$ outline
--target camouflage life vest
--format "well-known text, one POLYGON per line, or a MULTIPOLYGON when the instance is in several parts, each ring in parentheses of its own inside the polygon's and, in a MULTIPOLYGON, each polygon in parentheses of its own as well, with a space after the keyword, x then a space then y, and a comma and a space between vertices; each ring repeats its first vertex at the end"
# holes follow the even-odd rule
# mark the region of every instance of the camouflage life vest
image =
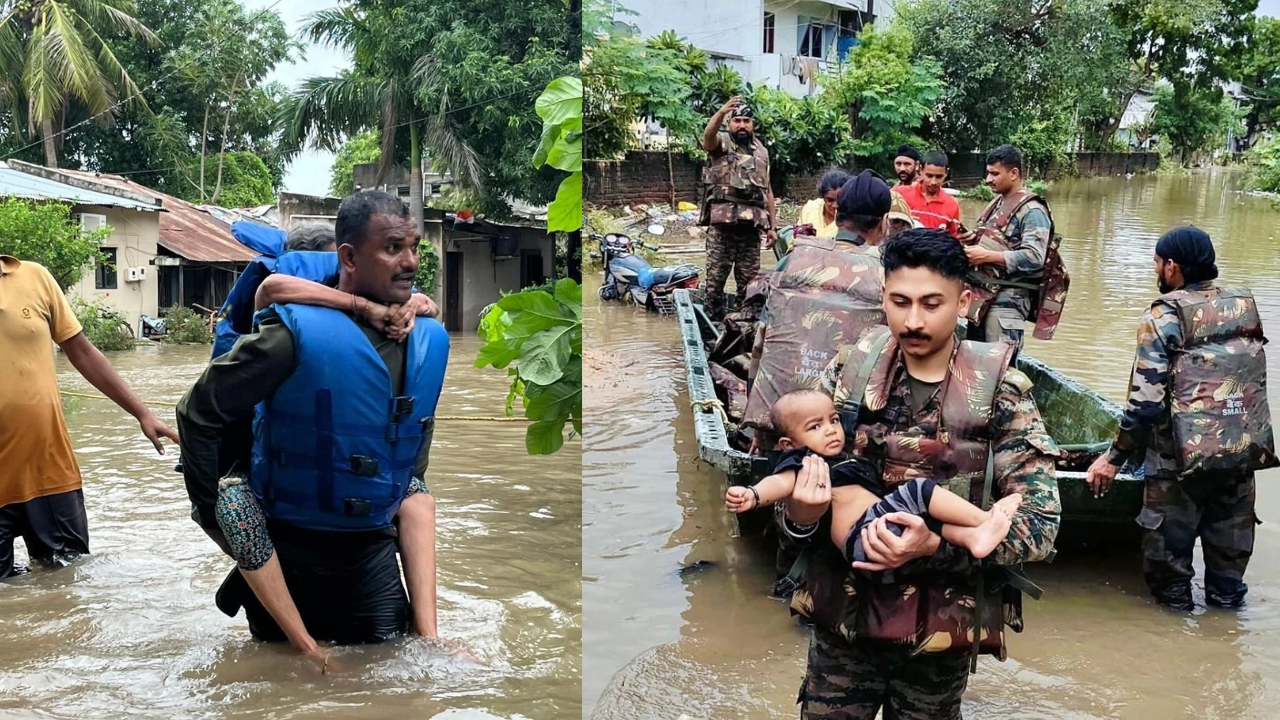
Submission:
POLYGON ((1278 466, 1267 396, 1264 346, 1266 342, 1254 298, 1247 288, 1210 288, 1202 290, 1180 289, 1162 296, 1160 300, 1175 307, 1183 337, 1180 347, 1170 349, 1170 418, 1182 477, 1200 473, 1255 471, 1278 466))
POLYGON ((820 376, 838 347, 855 342, 865 329, 885 323, 882 305, 883 284, 876 263, 860 250, 840 248, 835 238, 796 237, 783 269, 773 273, 764 312, 766 321, 757 341, 760 345, 759 359, 754 368, 743 425, 770 430, 770 409, 779 398, 793 390, 818 387, 820 376))
MULTIPOLYGON (((930 478, 981 508, 989 508, 990 481, 993 475, 989 428, 999 384, 1005 381, 1014 348, 1006 343, 958 342, 935 412, 899 431, 884 414, 893 379, 901 362, 897 343, 886 327, 868 331, 854 347, 841 349, 845 364, 839 381, 857 402, 848 402, 839 411, 857 453, 882 462, 886 493, 912 478, 930 478)), ((820 543, 831 548, 809 561, 800 602, 813 620, 843 635, 849 642, 874 641, 906 645, 914 652, 973 654, 974 625, 980 628, 977 652, 1005 659, 1004 625, 1022 631, 1021 595, 1009 582, 1008 568, 986 567, 972 575, 916 578, 900 575, 891 583, 858 577, 831 543, 820 543)))
POLYGON ((699 224, 704 226, 708 225, 749 223, 763 230, 771 229, 769 216, 766 205, 769 188, 769 156, 766 148, 758 138, 753 138, 751 152, 746 152, 726 133, 721 133, 721 141, 730 151, 709 159, 702 172, 703 196, 699 224))
POLYGON ((1006 229, 1017 212, 1030 202, 1037 201, 1043 206, 1050 223, 1050 237, 1042 271, 1033 275, 1010 279, 1002 267, 988 265, 972 272, 973 298, 968 317, 972 323, 981 324, 996 295, 1002 287, 1018 287, 1032 292, 1031 316, 1035 319, 1034 337, 1044 340, 1052 339, 1062 314, 1069 288, 1070 277, 1059 251, 1062 238, 1057 233, 1049 206, 1042 196, 1025 190, 1004 199, 999 214, 995 210, 1000 198, 991 201, 980 217, 975 232, 978 247, 1001 252, 1013 249, 1013 239, 1006 234, 1006 229))

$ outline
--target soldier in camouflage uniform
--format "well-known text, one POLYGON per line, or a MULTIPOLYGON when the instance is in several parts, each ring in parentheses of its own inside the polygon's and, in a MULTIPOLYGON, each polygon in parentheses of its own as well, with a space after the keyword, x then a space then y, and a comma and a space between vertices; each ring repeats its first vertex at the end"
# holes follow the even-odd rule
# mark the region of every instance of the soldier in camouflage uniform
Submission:
POLYGON ((1242 604, 1248 588, 1242 579, 1253 549, 1256 519, 1254 471, 1277 465, 1266 393, 1266 367, 1261 324, 1252 295, 1247 290, 1216 287, 1216 256, 1208 234, 1190 226, 1173 229, 1158 241, 1155 258, 1160 297, 1145 311, 1140 324, 1128 402, 1113 447, 1090 466, 1088 479, 1097 495, 1105 494, 1121 465, 1142 455, 1145 473, 1144 506, 1136 521, 1143 529, 1144 578, 1157 602, 1180 611, 1194 610, 1191 591, 1193 550, 1199 536, 1205 561, 1205 599, 1211 605, 1235 608, 1242 604))
POLYGON ((879 464, 887 490, 915 477, 930 477, 985 509, 993 499, 1017 492, 1025 498, 1006 540, 983 564, 929 531, 918 516, 890 515, 878 520, 861 535, 870 563, 849 565, 842 558, 857 519, 842 488, 832 488, 823 462, 801 469, 791 498, 776 512, 783 542, 812 545, 804 586, 815 627, 800 697, 802 719, 871 720, 883 706, 885 717, 900 720, 949 720, 960 717, 960 702, 976 652, 1005 657, 1003 625, 1021 630, 1019 586, 1034 589, 1007 571, 1008 566, 1050 558, 1062 513, 1053 464, 1059 450, 1047 434, 1030 391, 1030 379, 1008 364, 1014 350, 1007 345, 956 341, 954 330, 971 297, 964 280, 968 264, 961 245, 942 230, 912 229, 889 238, 881 248, 886 276, 884 294, 888 328, 871 329, 855 346, 842 348, 825 372, 822 385, 840 408, 852 451, 879 464), (861 573, 892 570, 892 577, 861 573))
POLYGON ((738 304, 742 304, 746 297, 747 287, 759 272, 762 238, 766 250, 777 240, 775 199, 771 189, 768 151, 754 133, 753 110, 739 97, 733 97, 710 119, 704 132, 703 147, 709 155, 703 174, 704 195, 699 224, 707 227, 707 282, 705 288, 705 306, 711 316, 718 319, 724 316, 723 293, 730 271, 734 272, 738 304), (727 116, 728 132, 720 131, 727 116))
POLYGON ((969 314, 969 339, 992 343, 1002 338, 1022 349, 1024 321, 1036 319, 1034 303, 1036 292, 1031 288, 1039 285, 1050 243, 1053 225, 1048 209, 1040 199, 1026 200, 1022 172, 1022 159, 1019 150, 1011 145, 1001 145, 987 156, 987 182, 998 195, 984 212, 977 231, 960 238, 968 244, 966 252, 976 275, 975 300, 969 314), (997 285, 983 286, 984 279, 998 280, 1005 283, 1020 283, 1028 286, 997 285), (995 227, 995 219, 1006 220, 1005 227, 995 227), (1014 212, 1007 220, 1001 210, 1014 212))

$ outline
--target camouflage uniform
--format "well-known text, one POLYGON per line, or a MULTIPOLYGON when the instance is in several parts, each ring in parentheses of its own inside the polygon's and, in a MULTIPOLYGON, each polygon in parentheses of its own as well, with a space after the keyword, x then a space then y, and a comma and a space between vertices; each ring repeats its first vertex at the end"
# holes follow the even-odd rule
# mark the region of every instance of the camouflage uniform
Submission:
MULTIPOLYGON (((1137 347, 1127 405, 1107 459, 1118 467, 1143 452, 1145 477, 1144 506, 1136 521, 1143 529, 1144 578, 1157 601, 1182 609, 1191 609, 1192 552, 1198 536, 1204 550, 1206 599, 1212 604, 1234 607, 1242 602, 1248 589, 1242 579, 1252 553, 1256 523, 1254 470, 1275 465, 1269 414, 1265 404, 1265 360, 1261 356, 1261 329, 1251 297, 1245 307, 1229 306, 1226 317, 1217 317, 1204 324, 1205 311, 1200 309, 1186 328, 1178 310, 1180 296, 1218 293, 1212 282, 1202 282, 1162 296, 1143 315, 1137 335, 1137 347), (1244 437, 1259 436, 1249 448, 1233 442, 1219 409, 1218 428, 1207 428, 1179 441, 1179 426, 1188 415, 1194 419, 1200 407, 1183 407, 1176 416, 1170 411, 1180 388, 1189 385, 1203 395, 1197 404, 1210 404, 1216 396, 1237 397, 1224 391, 1229 387, 1252 403, 1260 424, 1244 437), (1187 329, 1194 334, 1244 338, 1229 324, 1251 318, 1258 338, 1240 343, 1255 346, 1251 378, 1225 372, 1220 361, 1178 367, 1179 356, 1188 356, 1187 329), (1183 470, 1187 459, 1222 450, 1226 445, 1228 460, 1235 456, 1235 466, 1208 472, 1183 470), (1178 373, 1194 373, 1193 377, 1176 378, 1178 373), (1256 446, 1261 457, 1247 452, 1256 446), (1260 409, 1253 396, 1262 395, 1260 409)), ((1249 348, 1219 348, 1230 357, 1249 356, 1249 348)))
POLYGON ((703 177, 705 189, 700 224, 707 225, 707 280, 704 293, 706 309, 715 318, 724 314, 723 291, 731 270, 734 275, 739 306, 746 299, 747 287, 760 271, 760 248, 764 233, 772 228, 767 203, 770 175, 768 152, 759 139, 753 136, 750 147, 744 147, 736 142, 728 132, 718 134, 718 147, 710 153, 703 177))
POLYGON ((856 341, 867 328, 883 324, 882 294, 883 286, 878 263, 873 262, 859 246, 829 238, 802 236, 795 239, 793 248, 765 278, 765 304, 760 317, 762 328, 756 334, 752 355, 749 396, 743 418, 743 426, 772 430, 770 412, 773 405, 783 395, 798 389, 817 387, 820 376, 839 347, 856 341))
MULTIPOLYGON (((1003 232, 1011 249, 1004 251, 1005 266, 983 266, 976 271, 979 276, 990 273, 1010 282, 1039 283, 1038 274, 1042 272, 1052 234, 1052 222, 1044 204, 1037 200, 1032 200, 1019 209, 1010 220, 1003 232)), ((1001 287, 985 306, 989 308, 983 315, 979 303, 975 303, 970 315, 969 339, 993 343, 1002 338, 1013 343, 1020 351, 1023 343, 1024 321, 1034 321, 1032 291, 1023 288, 1001 287)), ((996 199, 983 215, 989 219, 999 216, 1001 205, 1009 199, 1001 197, 996 199)))
MULTIPOLYGON (((903 596, 930 594, 935 603, 930 609, 964 636, 971 637, 977 563, 966 550, 943 540, 934 556, 917 560, 895 570, 895 584, 858 584, 845 563, 824 564, 816 575, 806 576, 814 609, 816 627, 806 677, 801 689, 802 718, 872 719, 883 704, 887 719, 960 718, 960 699, 967 684, 968 646, 955 647, 954 637, 913 637, 902 643, 872 643, 861 637, 868 624, 864 618, 870 598, 859 598, 860 589, 886 588, 903 596), (821 617, 833 609, 838 621, 834 628, 821 617)), ((1017 492, 1025 497, 1007 538, 983 565, 1007 566, 1050 558, 1062 511, 1055 476, 1056 445, 1047 434, 1031 393, 1030 379, 1012 367, 1000 377, 987 424, 994 461, 993 499, 1017 492)), ((883 430, 921 438, 915 445, 938 444, 943 390, 937 390, 917 410, 909 376, 893 342, 883 352, 895 354, 883 379, 869 385, 855 431, 849 435, 855 452, 883 463, 884 444, 871 440, 872 416, 883 430), (871 417, 866 408, 875 396, 878 408, 871 417)), ((940 464, 884 473, 887 489, 915 474, 935 476, 942 485, 968 499, 972 478, 946 478, 947 473, 940 464)), ((848 385, 842 381, 849 353, 843 349, 824 372, 822 386, 840 408, 848 399, 848 385)), ((997 603, 994 613, 1003 610, 1002 623, 1021 631, 1021 608, 997 603)), ((795 540, 785 531, 778 534, 786 544, 812 542, 812 537, 829 538, 821 529, 808 540, 795 540)), ((944 446, 958 451, 961 440, 952 434, 944 446)), ((994 639, 1003 659, 1003 631, 994 639)), ((933 457, 936 464, 951 456, 944 450, 933 457)), ((984 623, 983 646, 988 646, 984 623)), ((978 353, 993 346, 980 345, 978 353)), ((860 344, 876 335, 870 332, 860 344)))

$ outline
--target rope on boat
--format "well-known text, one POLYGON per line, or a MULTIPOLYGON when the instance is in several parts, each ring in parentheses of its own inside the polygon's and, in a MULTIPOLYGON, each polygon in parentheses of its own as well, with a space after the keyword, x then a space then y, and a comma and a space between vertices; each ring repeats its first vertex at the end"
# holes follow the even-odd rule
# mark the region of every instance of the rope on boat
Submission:
POLYGON ((703 400, 691 400, 691 406, 695 409, 702 412, 717 411, 726 425, 731 424, 723 403, 717 398, 703 400))
MULTIPOLYGON (((433 419, 440 421, 474 421, 497 422, 531 422, 526 418, 521 417, 489 416, 437 416, 433 419)), ((105 396, 59 390, 60 394, 70 397, 98 400, 111 400, 105 396)), ((144 404, 167 407, 176 407, 177 403, 173 402, 153 400, 149 401, 144 400, 144 404)))

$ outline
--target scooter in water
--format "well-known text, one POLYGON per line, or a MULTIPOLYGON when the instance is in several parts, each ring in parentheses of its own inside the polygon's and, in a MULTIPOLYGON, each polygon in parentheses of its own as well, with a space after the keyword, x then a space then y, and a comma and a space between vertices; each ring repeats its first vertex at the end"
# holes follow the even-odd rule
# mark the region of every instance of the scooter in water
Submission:
POLYGON ((690 264, 655 268, 633 252, 636 245, 655 251, 659 248, 633 241, 629 236, 621 233, 609 233, 603 236, 594 234, 589 237, 599 242, 601 259, 604 266, 604 280, 598 296, 604 300, 624 300, 628 298, 636 304, 663 314, 674 314, 673 291, 680 288, 695 289, 699 287, 700 268, 690 264))

